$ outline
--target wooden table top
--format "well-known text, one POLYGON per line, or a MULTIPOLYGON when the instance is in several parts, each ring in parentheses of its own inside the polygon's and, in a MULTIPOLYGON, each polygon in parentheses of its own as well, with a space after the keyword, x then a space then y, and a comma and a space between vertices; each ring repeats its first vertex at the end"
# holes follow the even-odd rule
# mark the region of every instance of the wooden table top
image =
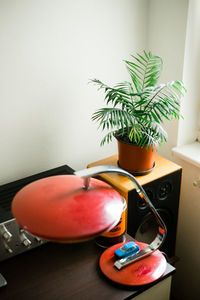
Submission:
MULTIPOLYGON (((106 278, 101 272, 98 266, 98 261, 103 249, 96 245, 94 241, 95 240, 79 244, 69 244, 47 243, 37 248, 0 263, 0 271, 7 281, 7 286, 0 289, 0 300, 28 299, 31 300, 35 299, 50 300, 63 300, 68 299, 72 300, 87 299, 87 300, 110 299, 114 300, 121 299, 126 299, 130 297, 134 297, 155 284, 155 283, 141 287, 129 287, 117 285, 106 278)), ((171 275, 175 272, 175 268, 167 263, 167 269, 160 281, 171 275)), ((133 239, 127 235, 127 241, 133 239)))

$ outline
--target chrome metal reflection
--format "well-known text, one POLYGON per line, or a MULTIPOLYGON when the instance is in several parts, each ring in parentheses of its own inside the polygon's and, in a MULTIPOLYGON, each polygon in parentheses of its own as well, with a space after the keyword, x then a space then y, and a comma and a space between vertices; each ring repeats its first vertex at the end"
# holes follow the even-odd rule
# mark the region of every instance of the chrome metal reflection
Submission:
POLYGON ((112 166, 98 166, 85 169, 81 170, 74 173, 75 175, 85 179, 83 188, 89 189, 90 185, 90 177, 99 175, 103 173, 116 173, 124 176, 129 178, 133 183, 136 190, 139 195, 144 201, 146 205, 150 210, 155 217, 158 224, 158 232, 154 240, 148 246, 141 250, 137 254, 121 259, 117 260, 114 265, 119 270, 129 264, 137 261, 151 254, 161 246, 165 239, 167 232, 166 225, 153 205, 150 200, 143 188, 138 182, 134 176, 126 171, 118 167, 112 166))

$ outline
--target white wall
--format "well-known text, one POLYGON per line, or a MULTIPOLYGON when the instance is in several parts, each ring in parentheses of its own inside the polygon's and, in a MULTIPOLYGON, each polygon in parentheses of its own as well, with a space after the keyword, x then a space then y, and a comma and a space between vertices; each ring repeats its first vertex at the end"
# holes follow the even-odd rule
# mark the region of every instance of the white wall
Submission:
POLYGON ((200 261, 199 251, 200 247, 200 239, 199 235, 200 221, 200 189, 193 186, 193 182, 200 177, 200 173, 199 168, 175 156, 171 156, 171 149, 177 145, 183 145, 195 141, 199 109, 200 73, 199 69, 200 53, 200 37, 199 33, 200 23, 200 0, 194 0, 184 1, 180 0, 173 1, 151 0, 151 16, 149 30, 149 44, 151 48, 160 53, 166 63, 167 70, 164 67, 163 80, 183 79, 187 89, 187 93, 182 102, 181 110, 184 116, 184 121, 165 123, 169 137, 168 142, 159 149, 160 154, 173 160, 183 168, 180 205, 179 211, 176 254, 180 260, 176 264, 176 273, 173 278, 173 284, 172 288, 174 299, 178 300, 187 299, 195 300, 199 299, 200 289, 199 283, 200 261))
MULTIPOLYGON (((200 272, 200 258, 199 254, 200 244, 199 230, 200 226, 200 201, 200 189, 193 186, 193 182, 197 180, 200 176, 200 172, 199 168, 191 164, 176 156, 174 156, 173 160, 183 167, 183 173, 181 193, 181 199, 179 211, 179 219, 177 237, 177 256, 181 258, 177 265, 177 271, 174 278, 173 289, 174 295, 176 295, 178 299, 189 299, 194 300, 199 299, 200 290, 198 273, 200 272)), ((185 117, 184 120, 179 123, 178 138, 177 144, 181 146, 195 141, 197 134, 199 114, 200 76, 199 66, 200 58, 200 37, 199 33, 200 23, 200 0, 190 0, 189 3, 188 17, 185 54, 183 74, 183 78, 188 90, 182 106, 182 111, 185 117)))
POLYGON ((147 0, 78 0, 70 1, 60 0, 56 1, 50 0, 9 0, 0 0, 0 100, 1 106, 0 129, 1 134, 0 161, 0 184, 67 163, 75 169, 85 168, 87 164, 117 152, 116 142, 102 148, 98 145, 103 135, 97 129, 97 125, 91 121, 91 116, 94 111, 104 105, 102 96, 93 85, 88 85, 89 78, 98 78, 110 84, 126 80, 127 73, 122 60, 130 58, 130 54, 146 49, 147 5, 147 0))
MULTIPOLYGON (((185 46, 187 18, 188 4, 188 0, 151 0, 149 10, 148 42, 149 47, 153 53, 163 57, 163 71, 160 80, 163 83, 174 80, 183 80, 183 71, 185 46)), ((165 121, 164 126, 168 134, 168 142, 159 148, 159 153, 172 160, 171 149, 177 145, 178 127, 178 121, 174 121, 165 121)), ((181 100, 185 102, 185 99, 181 100)))
POLYGON ((193 182, 200 176, 199 168, 193 166, 182 159, 176 158, 175 162, 183 167, 183 171, 180 206, 179 209, 179 213, 177 237, 176 246, 176 254, 179 260, 176 264, 176 273, 173 279, 173 288, 172 286, 173 293, 177 300, 187 299, 194 300, 199 299, 200 289, 199 283, 200 263, 200 254, 199 256, 200 242, 199 232, 200 224, 200 205, 199 201, 200 197, 200 189, 193 186, 193 182))
POLYGON ((182 107, 182 113, 184 116, 184 120, 181 120, 179 124, 178 146, 194 142, 197 136, 197 130, 200 129, 199 113, 200 109, 200 101, 199 97, 200 93, 200 84, 199 86, 200 78, 200 70, 199 66, 200 58, 200 36, 199 32, 200 26, 200 0, 190 0, 189 5, 188 17, 186 37, 186 42, 184 62, 183 79, 187 86, 187 91, 182 107))

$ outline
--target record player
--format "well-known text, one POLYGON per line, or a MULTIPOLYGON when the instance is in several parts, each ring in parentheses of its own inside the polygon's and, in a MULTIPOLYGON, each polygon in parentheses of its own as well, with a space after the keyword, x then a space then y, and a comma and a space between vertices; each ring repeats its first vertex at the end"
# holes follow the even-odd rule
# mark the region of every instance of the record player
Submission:
POLYGON ((66 165, 64 165, 59 167, 45 171, 13 182, 5 184, 0 186, 0 261, 3 261, 14 256, 32 249, 46 243, 45 240, 32 235, 20 227, 13 216, 11 212, 11 203, 16 193, 22 188, 26 185, 36 180, 47 177, 51 176, 69 174, 73 174, 74 170, 66 165))

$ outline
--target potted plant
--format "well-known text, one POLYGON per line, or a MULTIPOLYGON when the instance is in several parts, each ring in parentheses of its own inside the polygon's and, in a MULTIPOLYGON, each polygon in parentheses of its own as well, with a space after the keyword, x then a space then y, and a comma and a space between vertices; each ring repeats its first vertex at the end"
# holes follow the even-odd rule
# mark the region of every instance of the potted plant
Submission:
POLYGON ((118 140, 119 159, 118 164, 123 168, 134 174, 141 174, 151 171, 155 164, 154 156, 156 151, 156 146, 162 144, 167 141, 167 134, 163 128, 162 125, 164 119, 170 120, 182 117, 180 113, 180 100, 186 90, 182 81, 173 81, 162 84, 157 84, 162 70, 163 64, 162 58, 154 55, 150 52, 143 51, 142 53, 132 57, 133 61, 124 61, 131 79, 131 82, 126 81, 111 87, 96 79, 90 81, 95 83, 99 89, 105 91, 105 100, 107 107, 99 109, 92 115, 92 120, 98 122, 100 127, 107 132, 100 144, 103 145, 110 142, 114 136, 118 140))

